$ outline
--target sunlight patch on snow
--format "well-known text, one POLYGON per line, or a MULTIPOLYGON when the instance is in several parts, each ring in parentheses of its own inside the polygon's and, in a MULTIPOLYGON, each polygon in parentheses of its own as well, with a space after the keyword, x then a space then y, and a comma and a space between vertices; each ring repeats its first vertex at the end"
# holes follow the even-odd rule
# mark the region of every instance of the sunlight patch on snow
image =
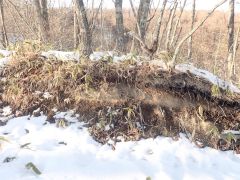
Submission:
POLYGON ((155 139, 152 138, 135 142, 123 142, 117 143, 114 150, 108 145, 101 145, 93 140, 84 124, 78 121, 73 112, 65 112, 57 113, 56 118, 64 118, 69 122, 71 122, 69 126, 65 128, 57 128, 55 124, 45 124, 46 116, 34 117, 25 116, 12 119, 6 125, 0 128, 0 136, 7 138, 10 142, 3 142, 0 157, 0 173, 1 179, 7 180, 34 179, 46 180, 47 179, 54 179, 58 180, 73 179, 77 180, 84 179, 124 179, 128 180, 137 179, 145 179, 150 176, 152 180, 163 179, 171 179, 175 180, 182 179, 239 179, 240 157, 232 152, 222 152, 209 148, 200 149, 191 144, 182 134, 179 141, 174 141, 169 138, 158 137, 155 139), (32 162, 42 173, 39 177, 25 168, 25 164, 32 162), (6 157, 17 157, 13 161, 6 163, 2 163, 6 157), (27 148, 21 148, 25 143, 30 143, 27 148))

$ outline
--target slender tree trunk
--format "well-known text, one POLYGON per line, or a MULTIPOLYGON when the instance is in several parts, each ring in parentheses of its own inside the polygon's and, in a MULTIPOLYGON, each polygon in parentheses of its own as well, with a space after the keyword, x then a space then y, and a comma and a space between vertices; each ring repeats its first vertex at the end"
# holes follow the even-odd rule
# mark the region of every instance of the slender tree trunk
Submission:
POLYGON ((122 0, 115 0, 115 5, 116 21, 116 28, 117 34, 116 49, 121 52, 124 52, 125 50, 125 46, 124 48, 125 43, 124 36, 124 26, 123 21, 122 4, 122 0))
MULTIPOLYGON (((191 31, 194 27, 195 20, 196 14, 196 0, 192 0, 192 11, 191 26, 191 31)), ((188 61, 191 61, 192 57, 192 36, 190 36, 188 43, 188 61)))
POLYGON ((81 37, 83 41, 83 47, 82 51, 83 55, 88 56, 92 53, 92 37, 90 29, 88 20, 87 15, 83 1, 84 0, 75 0, 75 3, 79 12, 79 13, 81 16, 81 22, 82 20, 81 24, 83 28, 82 31, 82 37, 81 37))
POLYGON ((166 36, 167 29, 169 25, 170 20, 172 12, 174 7, 172 6, 173 7, 169 7, 167 10, 168 13, 169 11, 168 15, 167 20, 163 29, 163 31, 160 35, 159 40, 160 44, 164 44, 163 40, 167 40, 166 39, 167 34, 166 36))
POLYGON ((3 0, 0 0, 0 8, 1 22, 2 36, 2 43, 4 48, 5 48, 9 45, 6 29, 5 22, 4 13, 3 0))
POLYGON ((178 36, 177 31, 177 30, 179 26, 183 12, 186 4, 187 0, 184 0, 183 3, 183 4, 180 10, 180 13, 174 27, 171 39, 170 46, 171 47, 175 47, 173 46, 175 38, 177 38, 177 34, 178 36))
POLYGON ((139 35, 142 40, 145 41, 146 29, 148 16, 150 8, 150 2, 152 1, 148 0, 141 0, 140 3, 138 11, 137 19, 139 26, 140 30, 139 35))
POLYGON ((228 66, 228 80, 230 80, 232 75, 233 75, 233 68, 232 66, 234 50, 234 26, 235 16, 234 18, 235 10, 235 0, 229 0, 229 13, 228 30, 228 58, 227 62, 228 66))
POLYGON ((48 9, 47 4, 47 0, 41 0, 41 6, 42 8, 41 9, 43 18, 43 22, 44 28, 48 34, 50 29, 49 20, 48 9))
POLYGON ((240 28, 239 26, 236 34, 234 43, 233 48, 234 46, 233 50, 233 54, 232 65, 232 72, 233 70, 232 75, 232 79, 236 81, 236 59, 235 61, 237 52, 239 45, 238 40, 239 38, 240 28))
POLYGON ((45 43, 49 41, 50 35, 50 30, 48 14, 47 1, 48 0, 35 0, 33 1, 34 3, 37 15, 38 22, 39 28, 39 39, 45 43))
POLYGON ((76 8, 74 8, 74 47, 76 50, 79 46, 80 40, 79 34, 80 36, 80 29, 78 16, 76 12, 76 8))
POLYGON ((168 28, 166 38, 165 47, 168 52, 170 49, 170 40, 173 27, 174 20, 178 4, 177 0, 174 1, 174 6, 172 11, 171 14, 170 21, 168 25, 168 28))
MULTIPOLYGON (((140 0, 140 2, 137 14, 137 20, 136 31, 138 32, 139 36, 142 40, 144 43, 145 41, 145 37, 146 33, 147 23, 150 7, 151 0, 140 0)), ((140 44, 138 40, 134 40, 133 48, 132 49, 138 53, 139 52, 141 48, 140 49, 140 44)))
POLYGON ((152 51, 153 55, 157 50, 159 45, 159 37, 161 29, 162 23, 163 18, 165 10, 167 4, 167 0, 164 0, 162 6, 160 13, 160 15, 157 22, 156 29, 155 34, 154 32, 152 47, 152 51))

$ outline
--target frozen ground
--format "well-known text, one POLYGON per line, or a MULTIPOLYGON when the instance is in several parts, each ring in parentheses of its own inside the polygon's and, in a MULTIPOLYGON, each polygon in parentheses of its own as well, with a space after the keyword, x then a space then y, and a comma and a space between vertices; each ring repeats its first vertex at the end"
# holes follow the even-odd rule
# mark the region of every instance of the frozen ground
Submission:
MULTIPOLYGON (((63 118, 69 126, 65 127, 56 127, 56 124, 45 124, 46 116, 34 117, 22 117, 14 118, 8 121, 7 125, 0 127, 0 138, 4 137, 8 142, 0 140, 1 145, 0 156, 0 176, 2 180, 18 180, 22 179, 27 180, 33 179, 44 180, 62 180, 105 179, 144 180, 149 176, 152 180, 169 179, 175 180, 188 179, 240 179, 239 173, 240 165, 240 156, 236 155, 232 152, 222 152, 209 148, 199 149, 192 144, 182 135, 178 142, 168 138, 159 137, 155 139, 148 139, 137 142, 120 142, 115 145, 115 148, 109 145, 102 145, 94 141, 89 134, 83 123, 78 122, 77 117, 70 112, 64 113, 57 113, 56 118, 63 118), (37 175, 34 171, 25 167, 28 162, 33 163, 40 171, 42 175, 37 175), (16 158, 9 162, 2 162, 8 158, 12 158, 16 158)), ((6 112, 10 109, 6 107, 6 112)))

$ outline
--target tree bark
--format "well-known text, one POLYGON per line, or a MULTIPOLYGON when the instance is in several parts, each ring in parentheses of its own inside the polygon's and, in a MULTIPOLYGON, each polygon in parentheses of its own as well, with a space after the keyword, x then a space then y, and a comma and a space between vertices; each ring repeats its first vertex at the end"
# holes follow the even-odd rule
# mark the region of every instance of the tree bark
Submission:
POLYGON ((9 44, 6 30, 5 22, 4 13, 3 0, 0 0, 0 8, 1 22, 2 36, 2 44, 5 49, 9 44))
POLYGON ((115 6, 116 22, 117 39, 116 42, 116 49, 121 52, 124 52, 125 51, 125 47, 124 47, 125 45, 124 30, 123 18, 122 7, 122 0, 115 0, 115 6))
POLYGON ((235 0, 229 0, 229 13, 228 30, 228 58, 227 62, 228 66, 228 80, 230 80, 232 75, 233 75, 233 66, 232 68, 234 46, 234 26, 235 16, 234 18, 235 10, 235 0))
MULTIPOLYGON (((195 20, 196 14, 196 0, 193 0, 192 5, 192 11, 191 26, 191 31, 194 27, 195 20)), ((192 36, 190 36, 188 44, 188 61, 190 61, 192 57, 192 36)))
POLYGON ((152 49, 152 55, 156 52, 159 46, 159 37, 162 24, 162 22, 165 10, 167 4, 167 0, 164 0, 162 6, 160 13, 160 15, 157 22, 156 29, 156 30, 153 36, 152 49))
POLYGON ((83 28, 82 29, 82 37, 81 37, 83 41, 83 47, 82 51, 83 55, 88 56, 92 53, 92 37, 90 29, 89 22, 87 16, 86 9, 85 11, 85 6, 83 0, 75 0, 75 4, 78 10, 80 15, 81 15, 81 24, 83 28))
MULTIPOLYGON (((145 42, 145 38, 146 32, 147 22, 150 8, 150 4, 151 0, 140 0, 140 2, 137 14, 137 20, 136 31, 137 31, 139 36, 143 42, 145 42)), ((135 40, 133 46, 134 51, 139 52, 141 48, 140 49, 140 44, 138 40, 135 40)))
POLYGON ((177 38, 178 34, 177 35, 177 30, 179 26, 183 12, 186 5, 187 0, 184 0, 182 7, 180 9, 180 13, 174 27, 171 39, 170 46, 172 48, 174 48, 173 43, 174 45, 175 38, 177 38))
POLYGON ((34 5, 36 10, 38 22, 39 28, 39 37, 40 41, 42 41, 46 43, 49 42, 50 34, 49 35, 50 31, 49 20, 48 15, 47 0, 34 0, 34 5))
POLYGON ((76 9, 74 9, 74 48, 77 49, 78 48, 80 43, 80 39, 79 34, 80 36, 80 30, 79 21, 76 11, 76 9))
POLYGON ((175 0, 174 3, 173 10, 172 8, 170 19, 168 26, 168 28, 166 36, 165 48, 168 52, 170 49, 170 40, 173 27, 174 20, 176 12, 178 5, 178 4, 177 0, 175 0))
POLYGON ((139 35, 143 41, 145 41, 146 29, 148 16, 150 8, 150 2, 152 1, 148 0, 141 0, 140 3, 138 11, 137 19, 139 26, 140 30, 139 35))

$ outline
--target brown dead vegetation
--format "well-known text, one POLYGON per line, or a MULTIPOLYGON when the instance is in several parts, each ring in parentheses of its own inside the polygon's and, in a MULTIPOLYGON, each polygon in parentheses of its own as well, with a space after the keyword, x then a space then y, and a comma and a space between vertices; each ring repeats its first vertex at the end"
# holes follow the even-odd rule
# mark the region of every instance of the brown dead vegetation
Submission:
POLYGON ((220 134, 224 130, 240 130, 240 96, 237 94, 232 94, 225 90, 218 88, 217 94, 212 90, 213 84, 190 73, 184 73, 175 71, 169 72, 161 69, 146 62, 139 64, 128 61, 120 63, 115 63, 103 61, 92 62, 82 59, 81 62, 52 60, 33 53, 28 55, 13 57, 12 61, 0 71, 0 77, 6 81, 1 81, 0 95, 2 93, 1 99, 5 104, 9 104, 16 111, 20 111, 24 114, 32 114, 35 109, 39 108, 51 117, 53 107, 59 110, 75 109, 88 124, 90 132, 96 140, 102 143, 106 143, 110 139, 117 141, 119 136, 123 137, 127 140, 137 140, 141 138, 155 137, 160 135, 176 137, 181 132, 186 133, 194 142, 199 141, 209 146, 216 147, 220 134), (43 98, 45 92, 49 92, 50 96, 43 98))

